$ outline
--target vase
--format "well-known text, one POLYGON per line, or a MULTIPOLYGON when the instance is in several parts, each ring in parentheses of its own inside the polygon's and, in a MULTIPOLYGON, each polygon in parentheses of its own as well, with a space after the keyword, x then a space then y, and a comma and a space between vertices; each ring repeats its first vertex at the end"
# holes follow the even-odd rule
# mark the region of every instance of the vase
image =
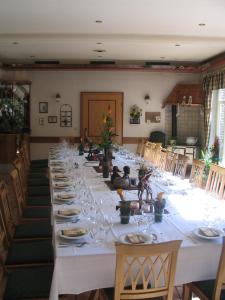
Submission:
POLYGON ((108 178, 109 176, 109 163, 108 154, 108 150, 106 147, 104 150, 104 156, 102 162, 102 168, 103 178, 108 178))
POLYGON ((120 208, 120 212, 121 224, 129 224, 130 216, 131 213, 130 204, 129 202, 125 202, 120 208))
POLYGON ((163 216, 163 211, 165 210, 162 209, 160 210, 155 210, 154 215, 156 224, 157 223, 162 222, 163 216))

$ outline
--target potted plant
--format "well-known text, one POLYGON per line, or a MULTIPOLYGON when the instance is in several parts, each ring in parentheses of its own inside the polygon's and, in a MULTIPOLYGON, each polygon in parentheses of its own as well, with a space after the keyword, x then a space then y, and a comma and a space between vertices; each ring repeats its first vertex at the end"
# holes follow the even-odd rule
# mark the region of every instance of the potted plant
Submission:
POLYGON ((138 105, 133 105, 132 107, 131 105, 130 112, 130 123, 133 124, 140 124, 140 117, 142 114, 142 109, 137 106, 138 105))

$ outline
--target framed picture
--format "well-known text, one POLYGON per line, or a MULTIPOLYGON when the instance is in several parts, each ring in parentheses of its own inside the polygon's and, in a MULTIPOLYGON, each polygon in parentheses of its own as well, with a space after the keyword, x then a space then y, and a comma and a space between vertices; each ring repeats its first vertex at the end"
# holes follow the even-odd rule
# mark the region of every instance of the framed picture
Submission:
POLYGON ((39 125, 42 126, 44 125, 44 118, 39 118, 39 125))
POLYGON ((48 102, 39 102, 39 113, 48 113, 48 102))
POLYGON ((57 116, 48 116, 48 123, 57 123, 57 116))

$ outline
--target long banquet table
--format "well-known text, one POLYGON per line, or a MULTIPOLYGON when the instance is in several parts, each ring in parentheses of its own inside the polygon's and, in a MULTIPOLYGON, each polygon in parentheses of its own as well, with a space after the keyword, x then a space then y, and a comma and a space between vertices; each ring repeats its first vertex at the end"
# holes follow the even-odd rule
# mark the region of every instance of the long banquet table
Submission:
MULTIPOLYGON (((130 223, 126 225, 121 225, 116 206, 120 200, 116 191, 111 191, 106 184, 101 174, 96 172, 93 166, 98 164, 88 163, 85 158, 76 156, 79 167, 74 173, 78 178, 83 177, 87 188, 93 200, 99 205, 102 216, 107 218, 114 224, 102 243, 95 243, 90 235, 86 238, 88 243, 78 248, 76 244, 61 245, 62 241, 57 233, 64 228, 87 226, 90 223, 82 213, 79 222, 75 224, 71 222, 61 222, 55 215, 58 210, 64 208, 78 208, 84 205, 84 198, 88 196, 81 188, 79 196, 75 197, 72 205, 61 205, 55 202, 55 199, 60 192, 54 188, 54 160, 49 160, 53 210, 52 218, 54 234, 53 244, 55 249, 55 264, 50 299, 58 299, 59 294, 77 294, 94 289, 110 287, 114 285, 115 263, 115 251, 114 244, 123 234, 137 231, 136 217, 131 217, 130 223)), ((191 187, 187 180, 170 177, 167 173, 160 177, 155 177, 150 180, 154 198, 158 192, 164 191, 167 201, 166 209, 168 213, 164 214, 162 223, 152 223, 149 233, 155 233, 158 242, 168 241, 178 239, 183 241, 179 252, 176 272, 175 283, 177 285, 192 281, 209 279, 215 277, 221 250, 222 237, 213 241, 199 238, 193 233, 195 229, 206 224, 205 221, 210 222, 222 230, 225 226, 225 202, 208 195, 205 191, 191 187)), ((131 176, 136 177, 138 166, 135 161, 120 155, 116 155, 115 163, 121 170, 125 164, 131 166, 131 176)), ((125 198, 131 200, 137 200, 137 191, 125 191, 125 198)), ((147 225, 143 222, 142 226, 147 225)))

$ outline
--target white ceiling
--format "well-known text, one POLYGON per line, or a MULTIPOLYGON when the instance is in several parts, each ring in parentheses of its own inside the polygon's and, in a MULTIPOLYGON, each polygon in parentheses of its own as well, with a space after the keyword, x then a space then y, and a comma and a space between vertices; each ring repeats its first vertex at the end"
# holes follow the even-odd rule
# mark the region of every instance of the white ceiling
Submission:
POLYGON ((202 61, 225 51, 225 0, 35 0, 0 0, 0 62, 31 62, 35 60, 58 60, 65 62, 92 60, 113 60, 146 61, 150 60, 165 61, 202 61), (92 52, 96 49, 107 50, 103 53, 92 52), (104 23, 96 23, 95 20, 102 20, 104 23), (198 23, 205 23, 205 26, 199 26, 198 23), (13 42, 19 42, 15 46, 13 42), (176 48, 176 44, 182 45, 176 48))

